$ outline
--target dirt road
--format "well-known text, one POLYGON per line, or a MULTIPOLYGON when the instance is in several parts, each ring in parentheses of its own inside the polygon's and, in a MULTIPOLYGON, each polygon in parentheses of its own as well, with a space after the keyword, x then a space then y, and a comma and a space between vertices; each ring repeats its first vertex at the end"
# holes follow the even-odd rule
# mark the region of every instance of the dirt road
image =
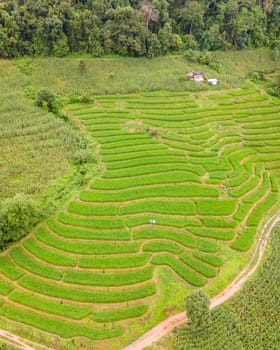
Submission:
POLYGON ((2 329, 0 329, 0 340, 8 344, 13 345, 16 349, 25 350, 33 350, 37 349, 44 350, 54 350, 42 345, 40 345, 36 343, 20 337, 2 329))
MULTIPOLYGON (((279 212, 267 221, 267 222, 263 228, 261 235, 262 238, 259 240, 254 253, 252 257, 246 266, 226 288, 226 289, 211 299, 210 309, 214 308, 222 304, 229 299, 242 288, 245 283, 256 270, 261 262, 269 237, 274 228, 280 220, 280 212, 279 212)), ((170 317, 159 324, 143 335, 133 343, 122 349, 123 350, 141 350, 151 345, 169 333, 175 328, 186 323, 187 320, 185 311, 170 317)))
MULTIPOLYGON (((214 308, 222 304, 229 299, 242 288, 242 287, 258 267, 261 261, 270 235, 275 226, 280 220, 280 212, 271 218, 270 218, 263 228, 261 235, 262 238, 259 240, 254 253, 247 265, 227 287, 226 289, 211 299, 211 303, 210 308, 214 308)), ((175 328, 187 322, 187 320, 185 311, 172 316, 162 322, 143 335, 130 345, 121 350, 142 350, 169 333, 175 328)), ((7 331, 0 329, 0 340, 13 345, 18 349, 23 350, 33 350, 37 349, 44 350, 54 350, 54 349, 28 340, 15 335, 7 331)))

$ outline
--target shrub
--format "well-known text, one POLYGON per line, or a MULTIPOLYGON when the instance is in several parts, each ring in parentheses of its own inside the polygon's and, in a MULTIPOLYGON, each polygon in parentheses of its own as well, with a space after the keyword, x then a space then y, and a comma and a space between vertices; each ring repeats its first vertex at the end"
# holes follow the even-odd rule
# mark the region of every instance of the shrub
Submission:
POLYGON ((252 71, 250 74, 250 78, 253 82, 257 83, 257 82, 265 80, 264 72, 262 71, 252 71))
POLYGON ((202 329, 208 326, 210 322, 210 312, 209 308, 210 304, 210 300, 207 294, 201 290, 196 290, 194 291, 193 291, 187 296, 186 301, 186 306, 187 316, 191 326, 194 329, 202 329))
POLYGON ((6 248, 8 244, 19 239, 28 233, 35 225, 40 219, 42 215, 41 210, 36 202, 26 195, 22 194, 17 194, 12 198, 10 198, 3 201, 0 206, 0 250, 6 248))
POLYGON ((184 52, 184 56, 188 61, 193 62, 198 62, 199 58, 201 57, 202 53, 201 51, 189 48, 189 49, 184 52))
POLYGON ((96 162, 95 156, 94 155, 90 150, 84 149, 80 149, 76 151, 73 156, 73 163, 76 165, 81 165, 87 163, 92 163, 96 162))
POLYGON ((45 88, 41 88, 37 93, 35 103, 38 107, 43 107, 45 103, 48 111, 51 112, 55 113, 58 112, 58 105, 55 96, 49 89, 45 88))

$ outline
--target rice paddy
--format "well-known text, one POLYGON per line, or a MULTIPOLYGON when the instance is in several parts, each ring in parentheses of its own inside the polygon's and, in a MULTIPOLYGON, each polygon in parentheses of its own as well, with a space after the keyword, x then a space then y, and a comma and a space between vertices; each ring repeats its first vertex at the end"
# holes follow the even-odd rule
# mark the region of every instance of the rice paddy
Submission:
POLYGON ((86 105, 78 104, 68 106, 69 115, 79 120, 99 145, 99 161, 103 171, 84 188, 68 204, 67 208, 42 224, 22 242, 0 256, 0 303, 4 303, 0 311, 1 318, 31 326, 55 337, 93 342, 95 349, 119 349, 141 333, 141 324, 153 317, 153 300, 165 297, 157 282, 156 271, 162 267, 171 271, 187 289, 206 286, 219 281, 229 260, 228 251, 248 257, 266 217, 275 211, 275 205, 279 203, 280 147, 279 138, 280 118, 280 105, 252 86, 223 93, 213 92, 203 96, 180 92, 166 93, 158 92, 117 96, 97 96, 93 104, 86 105), (135 333, 135 324, 139 328, 135 333))

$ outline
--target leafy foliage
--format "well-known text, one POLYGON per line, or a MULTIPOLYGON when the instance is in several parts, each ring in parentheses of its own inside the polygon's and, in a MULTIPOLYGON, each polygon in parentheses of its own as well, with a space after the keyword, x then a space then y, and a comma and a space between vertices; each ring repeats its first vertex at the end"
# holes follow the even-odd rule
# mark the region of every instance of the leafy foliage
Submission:
MULTIPOLYGON (((262 2, 247 1, 243 0, 237 3, 230 1, 221 3, 217 0, 210 2, 204 2, 200 0, 193 0, 186 3, 178 1, 170 3, 166 1, 151 1, 127 2, 111 0, 105 4, 101 1, 73 1, 63 0, 58 3, 42 0, 35 5, 32 0, 23 2, 10 0, 4 2, 1 7, 0 18, 0 35, 1 39, 0 56, 5 57, 14 57, 28 55, 51 55, 62 57, 70 53, 81 52, 96 56, 113 53, 123 55, 155 57, 172 50, 177 50, 183 48, 195 50, 199 49, 208 50, 228 49, 232 47, 239 48, 271 46, 275 51, 279 46, 279 30, 278 21, 279 9, 277 0, 262 2)), ((214 60, 213 68, 219 70, 222 65, 214 60)), ((80 74, 84 74, 84 67, 79 66, 80 74)))
POLYGON ((207 294, 201 290, 199 289, 190 293, 186 298, 186 308, 188 320, 190 323, 191 328, 196 329, 207 328, 208 325, 210 321, 210 313, 209 308, 210 304, 210 300, 207 294))
POLYGON ((186 349, 195 350, 207 349, 212 350, 217 350, 229 349, 236 350, 243 349, 247 350, 252 349, 277 349, 279 341, 279 333, 278 335, 280 306, 279 301, 280 294, 279 277, 279 253, 280 241, 279 228, 277 228, 272 235, 270 246, 267 255, 263 264, 255 277, 248 282, 246 284, 241 291, 224 305, 213 310, 210 317, 211 321, 209 325, 201 329, 191 329, 191 327, 184 327, 179 330, 176 336, 176 350, 182 350, 186 349))
POLYGON ((27 234, 40 219, 41 217, 41 210, 38 204, 28 196, 23 194, 16 194, 13 198, 9 198, 1 202, 0 207, 0 249, 3 249, 10 243, 17 240, 27 234))

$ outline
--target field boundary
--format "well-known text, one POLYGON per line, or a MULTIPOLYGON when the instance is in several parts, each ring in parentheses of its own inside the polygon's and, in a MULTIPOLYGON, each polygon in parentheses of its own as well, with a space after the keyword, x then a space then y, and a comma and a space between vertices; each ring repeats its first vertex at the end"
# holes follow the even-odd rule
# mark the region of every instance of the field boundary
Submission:
MULTIPOLYGON (((273 230, 280 220, 280 211, 270 218, 263 227, 260 237, 253 255, 248 263, 244 268, 224 290, 211 299, 210 310, 224 303, 240 290, 247 281, 260 265, 270 235, 273 230)), ((185 311, 172 316, 158 324, 135 341, 121 350, 142 350, 168 334, 177 327, 182 325, 187 322, 186 312, 185 311)))
MULTIPOLYGON (((273 230, 280 220, 280 211, 267 221, 262 230, 260 237, 253 255, 248 263, 244 268, 228 286, 220 293, 211 299, 211 303, 210 308, 212 309, 224 303, 240 290, 247 281, 260 265, 270 235, 273 230)), ((158 324, 135 341, 121 350, 142 350, 168 334, 175 328, 187 322, 186 314, 185 311, 172 316, 158 324)), ((44 345, 23 338, 0 328, 0 340, 15 346, 19 349, 26 350, 34 350, 38 349, 43 350, 52 350, 55 348, 50 348, 44 345)))

